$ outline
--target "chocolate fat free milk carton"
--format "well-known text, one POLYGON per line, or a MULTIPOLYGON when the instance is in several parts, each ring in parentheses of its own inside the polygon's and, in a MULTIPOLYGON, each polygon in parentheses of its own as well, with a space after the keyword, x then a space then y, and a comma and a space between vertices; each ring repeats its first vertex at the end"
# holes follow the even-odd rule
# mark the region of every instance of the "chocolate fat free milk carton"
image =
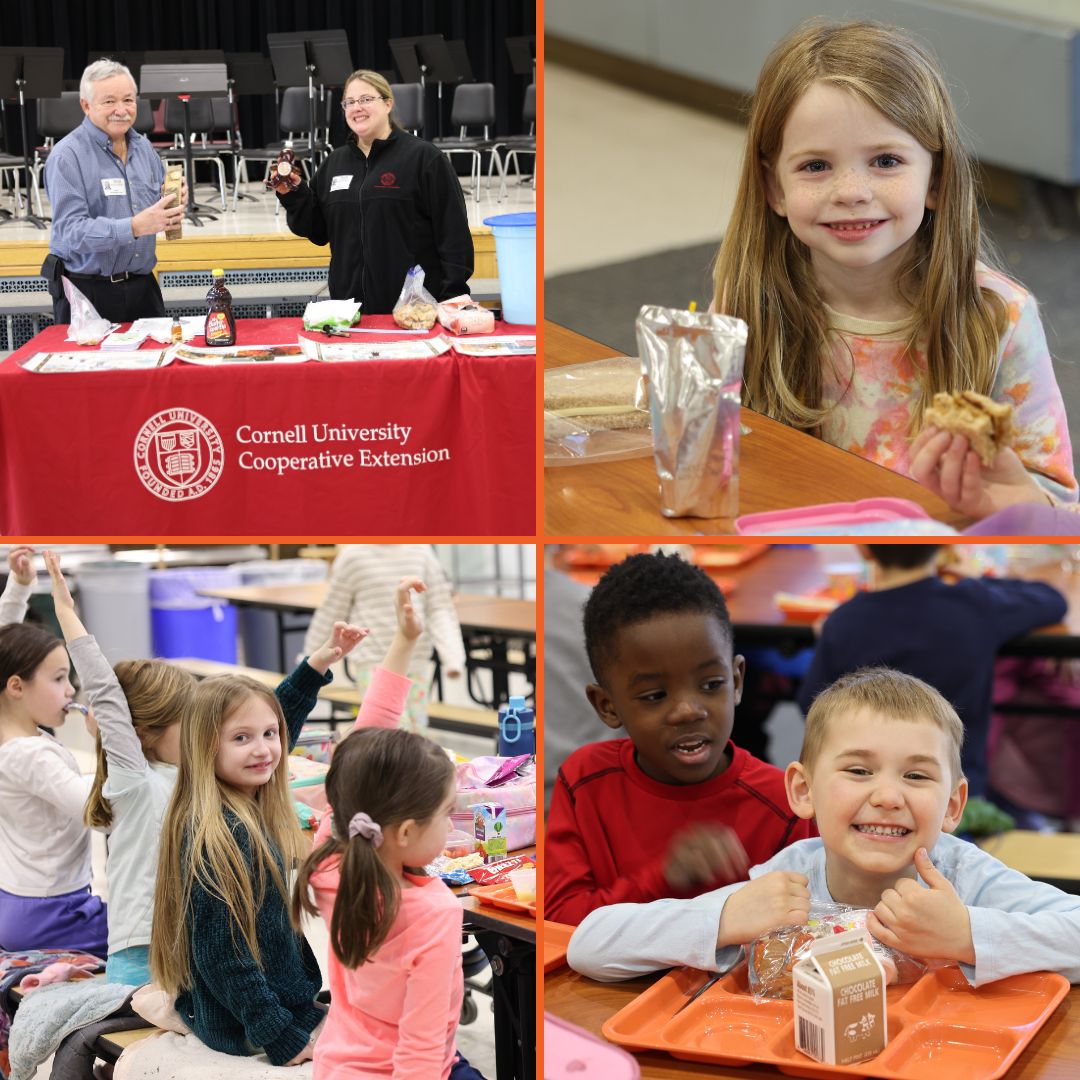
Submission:
POLYGON ((796 1048, 818 1061, 830 1065, 845 1065, 861 1061, 879 1054, 887 1044, 885 974, 882 964, 872 949, 865 930, 854 929, 815 941, 807 954, 793 967, 793 989, 796 1048))

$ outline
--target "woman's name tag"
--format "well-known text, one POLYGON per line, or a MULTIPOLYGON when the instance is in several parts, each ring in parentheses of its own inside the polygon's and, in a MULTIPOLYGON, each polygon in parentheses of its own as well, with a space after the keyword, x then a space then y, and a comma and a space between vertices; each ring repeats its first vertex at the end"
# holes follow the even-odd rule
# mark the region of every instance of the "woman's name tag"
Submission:
POLYGON ((104 178, 101 180, 104 196, 122 195, 126 195, 126 181, 122 178, 104 178))
POLYGON ((338 190, 347 189, 350 185, 353 178, 352 174, 341 174, 332 177, 331 182, 330 191, 333 192, 338 190))

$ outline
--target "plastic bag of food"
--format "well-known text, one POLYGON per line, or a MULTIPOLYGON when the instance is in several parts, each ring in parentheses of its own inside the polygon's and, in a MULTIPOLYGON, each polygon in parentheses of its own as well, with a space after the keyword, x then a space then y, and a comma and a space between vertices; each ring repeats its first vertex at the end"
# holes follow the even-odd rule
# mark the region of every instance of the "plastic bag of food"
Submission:
POLYGON ((494 329, 495 320, 493 313, 472 300, 467 293, 438 304, 438 321, 445 328, 458 335, 491 333, 494 329))
POLYGON ((353 299, 337 300, 313 301, 308 303, 303 314, 303 325, 305 330, 318 331, 323 330, 348 329, 360 320, 361 304, 353 299))
MULTIPOLYGON (((792 998, 792 967, 807 953, 812 942, 825 936, 853 929, 865 930, 868 909, 826 902, 813 902, 811 906, 809 920, 805 925, 775 928, 760 936, 747 947, 749 989, 756 1000, 792 998)), ((921 960, 887 946, 870 935, 871 947, 880 959, 885 970, 887 985, 912 983, 933 967, 943 966, 941 962, 921 960)))
POLYGON ((114 324, 101 317, 87 298, 66 276, 61 278, 65 294, 71 310, 71 318, 66 340, 75 342, 81 345, 95 345, 101 342, 112 330, 117 328, 119 324, 114 324))
POLYGON ((638 359, 629 357, 612 357, 606 359, 549 369, 544 376, 545 466, 557 466, 649 456, 652 452, 652 439, 646 382, 638 359))
POLYGON ((418 264, 408 271, 403 287, 393 310, 393 317, 396 324, 403 329, 420 330, 429 330, 434 326, 437 315, 437 303, 433 296, 424 288, 425 271, 418 264))

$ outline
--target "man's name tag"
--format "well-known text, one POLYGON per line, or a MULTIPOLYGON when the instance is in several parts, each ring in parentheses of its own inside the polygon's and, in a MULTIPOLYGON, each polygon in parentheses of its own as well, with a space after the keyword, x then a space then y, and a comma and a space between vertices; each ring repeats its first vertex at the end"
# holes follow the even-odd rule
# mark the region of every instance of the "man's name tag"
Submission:
POLYGON ((350 186, 353 176, 344 174, 332 176, 330 192, 346 189, 350 186))
POLYGON ((126 195, 126 181, 122 178, 104 178, 101 180, 104 196, 126 195))

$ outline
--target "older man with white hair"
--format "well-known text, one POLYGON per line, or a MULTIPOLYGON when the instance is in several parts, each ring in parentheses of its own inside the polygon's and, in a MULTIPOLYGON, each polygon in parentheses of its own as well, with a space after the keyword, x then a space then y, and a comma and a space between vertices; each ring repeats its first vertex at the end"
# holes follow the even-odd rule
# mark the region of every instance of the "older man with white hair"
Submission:
POLYGON ((147 138, 132 129, 137 113, 137 86, 128 68, 117 62, 103 58, 87 66, 80 81, 80 103, 85 114, 84 122, 55 145, 46 162, 45 183, 53 211, 50 253, 42 267, 53 301, 56 322, 70 323, 70 309, 59 278, 67 276, 107 320, 121 322, 165 314, 161 291, 152 273, 156 260, 156 235, 179 223, 184 209, 172 194, 163 197, 164 166, 147 138))

